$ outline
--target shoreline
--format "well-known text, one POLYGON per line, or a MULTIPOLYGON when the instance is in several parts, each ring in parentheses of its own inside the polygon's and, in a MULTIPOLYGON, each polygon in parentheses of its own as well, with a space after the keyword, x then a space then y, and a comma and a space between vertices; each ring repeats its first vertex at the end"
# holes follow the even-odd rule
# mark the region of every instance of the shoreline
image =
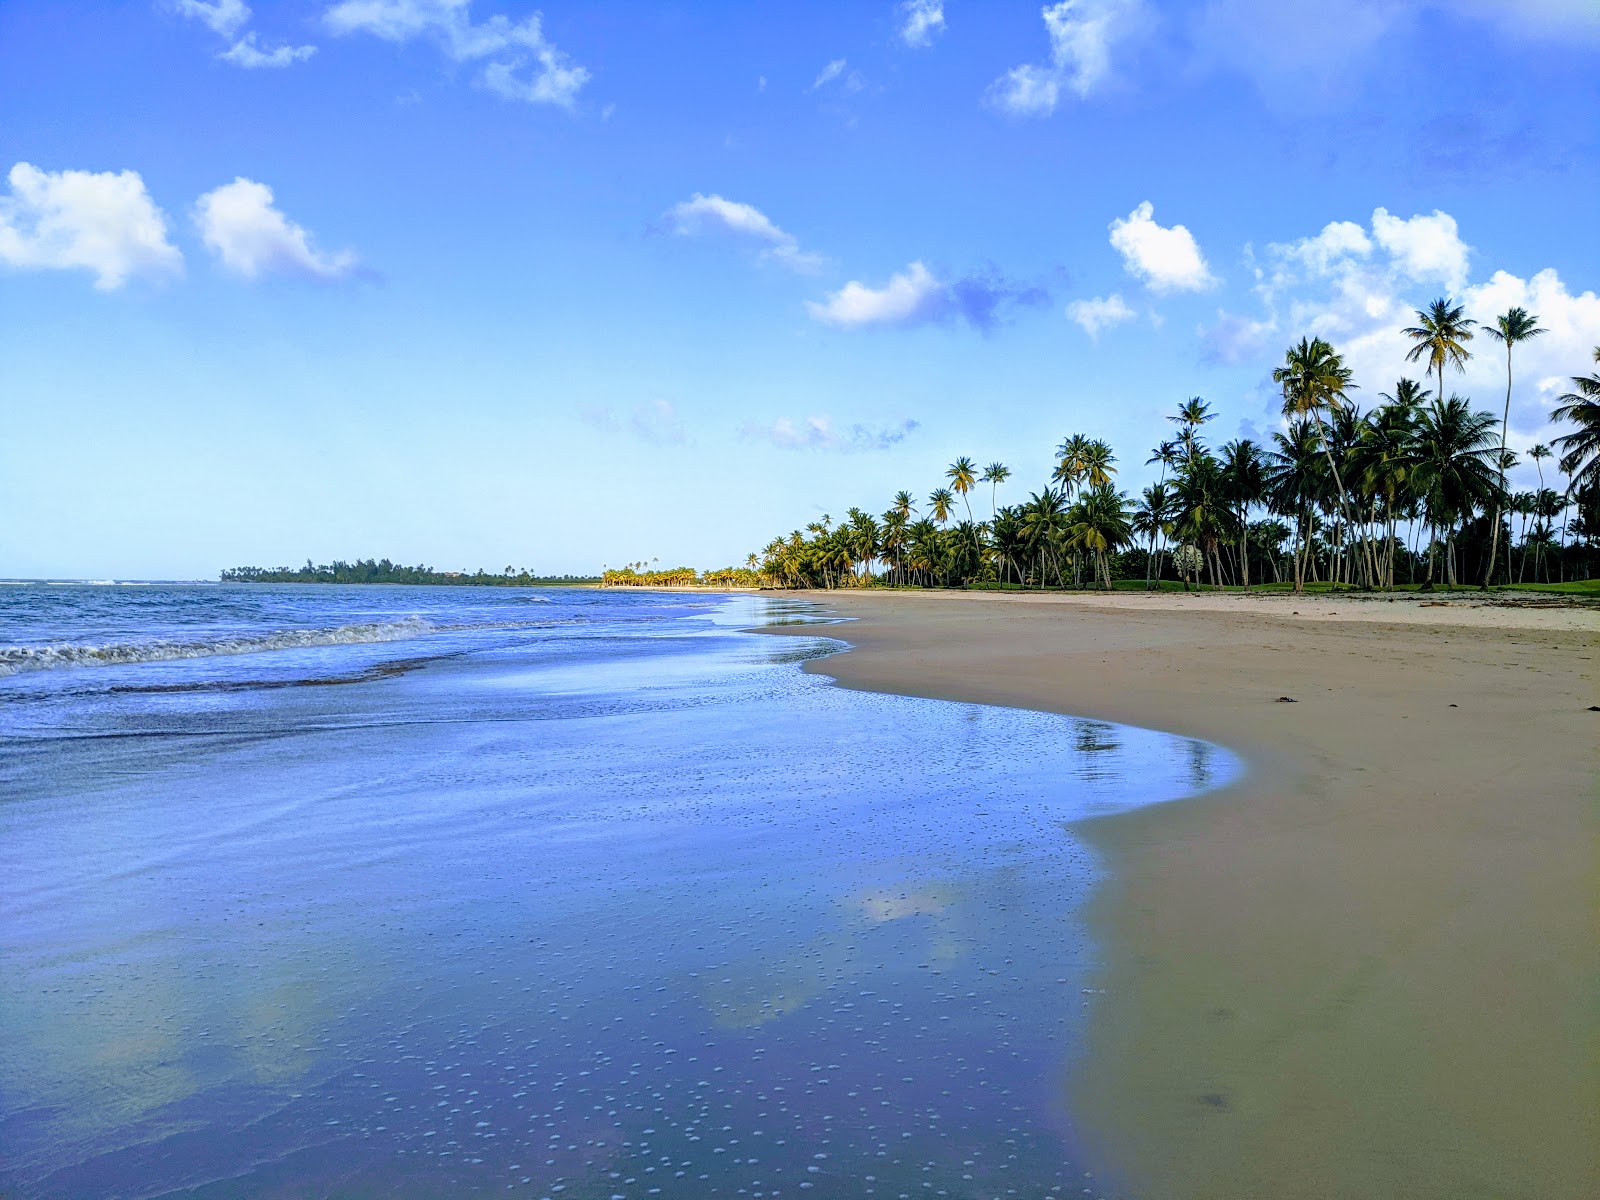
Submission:
POLYGON ((1324 596, 1152 595, 797 592, 852 620, 846 650, 804 666, 849 688, 1066 713, 1205 739, 1242 757, 1246 775, 1220 790, 1073 825, 1110 870, 1085 913, 1104 955, 1088 1043, 1063 1084, 1080 1144, 1101 1179, 1136 1195, 1171 1197, 1589 1197, 1600 1174, 1600 951, 1592 922, 1600 896, 1600 712, 1600 614, 1589 608, 1380 601, 1324 596))

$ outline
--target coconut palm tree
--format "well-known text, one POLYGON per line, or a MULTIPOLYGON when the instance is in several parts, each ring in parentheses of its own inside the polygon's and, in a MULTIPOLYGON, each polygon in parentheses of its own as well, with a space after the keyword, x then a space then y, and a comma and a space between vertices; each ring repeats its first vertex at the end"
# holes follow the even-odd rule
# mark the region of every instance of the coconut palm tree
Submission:
POLYGON ((1057 448, 1057 464, 1051 476, 1052 482, 1063 485, 1063 489, 1069 492, 1076 489, 1083 479, 1085 468, 1085 458, 1091 443, 1085 435, 1073 434, 1064 439, 1057 448))
POLYGON ((941 526, 948 522, 955 498, 950 491, 941 487, 930 494, 929 499, 933 519, 941 526))
POLYGON ((1157 555, 1157 539, 1169 533, 1172 504, 1172 498, 1163 482, 1146 488, 1142 493, 1140 501, 1134 509, 1131 521, 1132 530, 1148 539, 1146 591, 1159 586, 1160 572, 1160 561, 1157 555))
MULTIPOLYGON (((1553 421, 1572 422, 1579 428, 1554 440, 1554 445, 1561 452, 1560 469, 1570 477, 1569 492, 1600 485, 1600 370, 1585 376, 1573 377, 1574 391, 1561 395, 1551 417, 1553 421)), ((1600 346, 1594 349, 1594 361, 1600 365, 1600 346)))
POLYGON ((1021 521, 1023 541, 1028 550, 1030 560, 1039 563, 1038 578, 1042 588, 1053 557, 1058 585, 1061 581, 1059 557, 1052 554, 1063 528, 1066 508, 1064 492, 1047 487, 1042 493, 1033 493, 1022 509, 1021 521))
POLYGON ((961 456, 946 470, 946 476, 950 483, 951 490, 961 497, 966 507, 969 521, 971 520, 970 504, 967 500, 968 494, 976 482, 975 465, 970 457, 961 456))
POLYGON ((1217 414, 1211 412, 1208 403, 1199 397, 1192 397, 1179 407, 1178 412, 1166 419, 1180 427, 1180 438, 1187 454, 1191 456, 1196 452, 1195 442, 1198 429, 1201 425, 1214 419, 1217 414))
MULTIPOLYGON (((1467 401, 1453 395, 1447 400, 1434 399, 1421 414, 1417 431, 1418 458, 1416 487, 1423 500, 1430 524, 1445 533, 1446 577, 1451 586, 1458 585, 1454 554, 1456 529, 1480 508, 1486 509, 1498 496, 1493 414, 1472 411, 1467 401)), ((1429 583, 1433 574, 1432 550, 1430 546, 1429 583)))
POLYGON ((1315 421, 1321 436, 1322 445, 1338 497, 1340 510, 1347 525, 1351 524, 1348 498, 1333 452, 1332 440, 1323 417, 1323 412, 1336 410, 1347 402, 1347 392, 1355 387, 1351 382, 1352 372, 1332 346, 1321 338, 1308 339, 1303 337, 1298 345, 1290 348, 1286 353, 1284 365, 1273 370, 1272 379, 1282 390, 1284 415, 1292 417, 1310 415, 1315 421))
POLYGON ((991 482, 991 499, 992 519, 998 516, 997 497, 997 487, 999 483, 1007 481, 1011 475, 1011 470, 1002 463, 996 461, 987 466, 980 477, 980 482, 991 482))
POLYGON ((1092 555, 1097 585, 1109 591, 1112 587, 1109 561, 1110 553, 1132 541, 1132 533, 1126 497, 1107 483, 1091 484, 1069 515, 1065 531, 1071 545, 1092 555))
POLYGON ((1226 499, 1235 506, 1240 536, 1239 566, 1241 584, 1247 592, 1250 586, 1249 565, 1248 515, 1251 508, 1260 502, 1264 490, 1263 465, 1258 446, 1249 439, 1240 439, 1228 443, 1222 448, 1221 466, 1226 499))
POLYGON ((1303 591, 1312 557, 1315 509, 1326 500, 1329 491, 1322 435, 1309 418, 1292 418, 1286 430, 1272 434, 1274 449, 1264 453, 1264 495, 1269 509, 1294 521, 1295 592, 1303 591))
POLYGON ((1440 298, 1432 302, 1426 310, 1415 310, 1419 325, 1402 330, 1417 344, 1407 353, 1407 361, 1415 362, 1426 356, 1429 370, 1436 372, 1438 379, 1438 397, 1445 396, 1443 376, 1445 365, 1452 365, 1462 372, 1471 354, 1464 345, 1474 337, 1472 329, 1476 322, 1464 317, 1462 305, 1452 306, 1451 300, 1440 298))
MULTIPOLYGON (((1514 346, 1543 334, 1546 330, 1537 326, 1538 317, 1529 315, 1522 307, 1513 307, 1497 319, 1494 325, 1485 326, 1484 331, 1491 338, 1503 344, 1506 352, 1507 387, 1501 426, 1500 448, 1503 456, 1506 449, 1510 405, 1513 385, 1512 366, 1512 350, 1514 346)), ((1482 585, 1486 589, 1492 579, 1496 564, 1501 518, 1501 506, 1497 503, 1491 528, 1491 543, 1489 559, 1482 585)), ((1503 465, 1500 471, 1499 488, 1501 495, 1505 493, 1505 470, 1503 465)))

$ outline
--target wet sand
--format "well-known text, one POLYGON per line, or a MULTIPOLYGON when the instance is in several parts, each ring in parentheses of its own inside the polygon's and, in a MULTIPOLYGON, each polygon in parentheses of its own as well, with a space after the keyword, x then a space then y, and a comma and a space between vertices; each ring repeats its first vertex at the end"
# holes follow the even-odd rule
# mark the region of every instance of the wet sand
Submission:
POLYGON ((1107 1179, 1138 1196, 1243 1198, 1592 1197, 1600 1193, 1600 711, 1600 610, 1455 603, 1218 595, 1021 596, 833 592, 814 598, 857 621, 843 631, 854 650, 810 665, 852 688, 1067 712, 1196 736, 1242 751, 1253 768, 1241 784, 1203 797, 1083 823, 1076 830, 1105 856, 1112 876, 1091 907, 1105 962, 1087 1052, 1064 1082, 1082 1146, 1107 1179))

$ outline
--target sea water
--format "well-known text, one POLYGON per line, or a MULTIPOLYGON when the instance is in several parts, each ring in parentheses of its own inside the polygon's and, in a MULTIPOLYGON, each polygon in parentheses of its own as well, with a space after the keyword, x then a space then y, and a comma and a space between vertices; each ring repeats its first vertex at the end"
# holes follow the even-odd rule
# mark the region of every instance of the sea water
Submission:
POLYGON ((1095 956, 1079 912, 1097 871, 1070 822, 1215 787, 1238 765, 1207 743, 1070 717, 844 691, 799 665, 840 649, 848 624, 770 638, 747 629, 825 615, 793 600, 562 589, 28 584, 0 587, 0 1188, 6 1197, 193 1196, 868 1197, 1104 1195, 1075 1156, 1065 1082, 1096 995, 1095 956))

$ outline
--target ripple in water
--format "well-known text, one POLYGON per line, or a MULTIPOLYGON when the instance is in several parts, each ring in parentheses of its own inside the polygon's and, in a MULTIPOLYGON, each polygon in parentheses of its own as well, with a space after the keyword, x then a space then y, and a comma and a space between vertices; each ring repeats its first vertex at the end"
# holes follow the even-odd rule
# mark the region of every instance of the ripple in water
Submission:
MULTIPOLYGON (((184 676, 152 681, 172 691, 19 692, 0 729, 17 736, 0 827, 5 857, 0 1069, 0 1192, 13 1196, 505 1193, 538 1197, 1103 1195, 1075 1162, 1062 1084, 1093 995, 1093 955, 1077 916, 1095 869, 1066 822, 1216 785, 1237 768, 1212 746, 1100 722, 841 691, 794 666, 824 644, 736 632, 762 615, 759 601, 684 609, 676 599, 589 596, 585 634, 496 630, 386 673, 342 659, 349 686, 183 690, 184 676), (76 733, 170 732, 174 739, 55 737, 69 721, 76 733)), ((321 657, 279 674, 327 677, 321 657)))

